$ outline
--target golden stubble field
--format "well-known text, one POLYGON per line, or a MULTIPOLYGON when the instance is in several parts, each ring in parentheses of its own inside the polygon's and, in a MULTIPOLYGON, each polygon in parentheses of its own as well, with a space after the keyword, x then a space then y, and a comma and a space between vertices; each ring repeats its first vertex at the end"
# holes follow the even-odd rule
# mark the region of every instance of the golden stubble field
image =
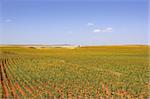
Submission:
POLYGON ((0 98, 19 99, 25 98, 38 99, 36 98, 43 99, 132 99, 130 98, 146 99, 150 98, 149 95, 149 89, 148 89, 150 85, 149 80, 150 75, 149 74, 150 70, 149 69, 148 46, 93 46, 79 47, 71 49, 65 48, 42 48, 11 46, 0 46, 0 77, 1 81, 0 90, 0 98))

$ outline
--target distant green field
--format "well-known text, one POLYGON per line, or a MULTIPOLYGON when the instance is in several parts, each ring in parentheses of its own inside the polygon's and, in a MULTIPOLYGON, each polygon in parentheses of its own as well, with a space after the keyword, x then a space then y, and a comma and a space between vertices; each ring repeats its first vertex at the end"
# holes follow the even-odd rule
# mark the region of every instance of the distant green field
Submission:
POLYGON ((148 88, 150 84, 149 80, 150 76, 148 52, 148 46, 107 46, 97 47, 99 46, 79 47, 74 49, 60 48, 45 48, 41 49, 20 47, 12 47, 6 46, 8 47, 0 47, 0 73, 1 77, 0 96, 2 98, 17 98, 15 97, 22 98, 20 97, 29 98, 39 98, 43 99, 47 98, 54 99, 101 99, 106 98, 117 99, 115 98, 124 99, 126 98, 129 99, 138 97, 140 99, 146 99, 150 98, 149 96, 149 92, 148 88))

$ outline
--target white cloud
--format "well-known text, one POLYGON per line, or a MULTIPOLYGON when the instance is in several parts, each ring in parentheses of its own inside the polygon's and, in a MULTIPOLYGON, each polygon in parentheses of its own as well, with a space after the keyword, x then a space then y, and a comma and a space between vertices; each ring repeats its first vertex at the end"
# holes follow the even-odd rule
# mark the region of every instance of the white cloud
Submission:
POLYGON ((100 32, 98 33, 103 32, 112 32, 113 30, 113 28, 109 27, 105 28, 102 28, 94 29, 93 32, 97 33, 100 32))
POLYGON ((69 31, 66 33, 71 34, 73 33, 73 31, 69 31))
POLYGON ((88 26, 93 26, 95 24, 93 23, 87 23, 88 26))
POLYGON ((5 22, 9 22, 8 23, 13 21, 10 19, 6 19, 5 22))
POLYGON ((99 32, 102 30, 98 29, 94 29, 93 32, 96 32, 94 33, 99 32))

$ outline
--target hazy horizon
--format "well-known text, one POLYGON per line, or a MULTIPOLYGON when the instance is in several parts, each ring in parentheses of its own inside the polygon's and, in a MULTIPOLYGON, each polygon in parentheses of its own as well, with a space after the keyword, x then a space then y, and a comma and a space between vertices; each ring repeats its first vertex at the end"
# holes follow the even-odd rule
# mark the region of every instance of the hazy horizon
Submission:
POLYGON ((75 1, 75 0, 70 1, 66 0, 56 0, 58 1, 50 0, 51 1, 45 0, 21 0, 23 1, 15 0, 2 0, 0 3, 0 33, 1 37, 0 44, 31 44, 54 45, 59 44, 82 45, 139 45, 148 45, 148 0, 125 0, 121 1, 117 0, 93 0, 95 1, 89 0, 79 0, 75 1))
POLYGON ((0 46, 65 46, 63 45, 68 46, 150 46, 150 44, 102 44, 104 45, 100 44, 102 45, 98 44, 83 44, 85 45, 77 44, 0 44, 0 46))

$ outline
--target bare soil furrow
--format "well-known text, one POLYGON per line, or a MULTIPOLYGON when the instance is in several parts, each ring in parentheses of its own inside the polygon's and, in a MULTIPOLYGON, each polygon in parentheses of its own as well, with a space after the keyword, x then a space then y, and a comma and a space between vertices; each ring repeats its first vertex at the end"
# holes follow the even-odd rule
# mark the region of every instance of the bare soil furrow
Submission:
POLYGON ((2 60, 2 65, 3 69, 7 82, 10 89, 10 90, 12 97, 16 97, 15 94, 14 87, 12 85, 11 81, 8 76, 6 69, 6 58, 3 62, 2 60))
POLYGON ((3 93, 1 97, 4 98, 8 98, 9 97, 9 93, 5 83, 4 80, 4 76, 3 72, 2 63, 3 60, 1 60, 0 67, 0 73, 1 81, 2 91, 3 93))

